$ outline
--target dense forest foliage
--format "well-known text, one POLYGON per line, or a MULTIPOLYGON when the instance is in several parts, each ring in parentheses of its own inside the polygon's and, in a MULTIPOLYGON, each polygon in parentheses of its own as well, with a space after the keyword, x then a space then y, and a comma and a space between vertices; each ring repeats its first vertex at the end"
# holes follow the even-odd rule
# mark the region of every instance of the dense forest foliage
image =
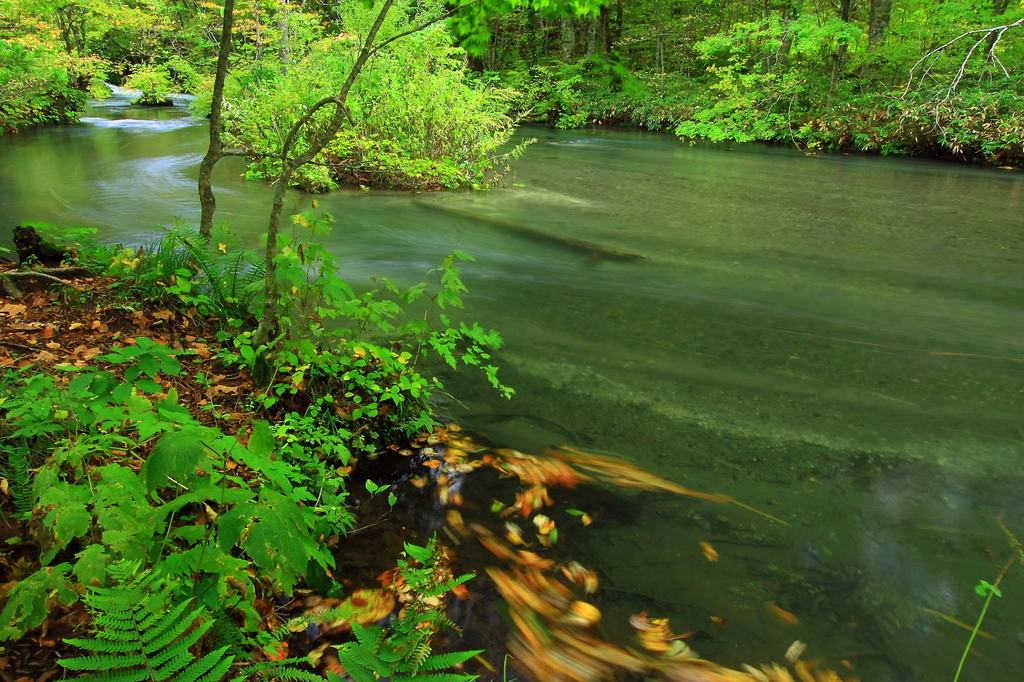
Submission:
MULTIPOLYGON (((835 0, 799 0, 757 3, 680 0, 618 0, 561 17, 546 2, 438 22, 391 46, 370 63, 352 92, 350 125, 293 181, 308 188, 325 189, 346 182, 413 187, 447 187, 479 181, 519 115, 570 128, 593 123, 633 123, 674 132, 685 139, 782 141, 812 150, 833 148, 932 154, 1013 164, 1021 159, 1022 88, 1017 72, 1024 53, 1019 38, 1024 9, 1008 0, 835 0)), ((71 121, 87 97, 103 93, 103 80, 142 91, 141 100, 159 104, 171 92, 195 93, 208 102, 217 53, 222 7, 214 2, 151 2, 3 0, 0 10, 0 126, 11 131, 33 124, 71 121)), ((274 174, 274 149, 288 124, 344 76, 374 13, 358 3, 295 3, 243 0, 236 5, 231 73, 226 85, 226 145, 251 155, 253 176, 274 174)), ((407 1, 391 18, 381 35, 395 35, 440 18, 450 5, 407 1)))

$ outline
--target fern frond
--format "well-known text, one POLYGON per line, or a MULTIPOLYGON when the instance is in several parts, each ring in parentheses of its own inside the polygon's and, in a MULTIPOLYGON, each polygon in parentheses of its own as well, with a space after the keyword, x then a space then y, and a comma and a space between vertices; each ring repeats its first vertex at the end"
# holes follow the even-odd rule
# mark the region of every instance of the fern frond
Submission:
POLYGON ((474 578, 476 574, 466 574, 433 586, 423 591, 421 598, 425 600, 430 598, 439 596, 468 581, 474 578))
POLYGON ((225 674, 233 661, 226 646, 211 652, 197 660, 190 650, 211 627, 213 621, 206 621, 193 628, 196 619, 206 614, 200 609, 195 609, 191 600, 171 606, 171 597, 174 587, 149 574, 129 578, 123 563, 110 566, 109 575, 121 583, 109 588, 92 587, 83 600, 94 615, 94 638, 64 640, 82 649, 103 654, 62 659, 59 664, 69 669, 96 673, 82 678, 90 682, 216 682, 225 674))
POLYGON ((245 669, 244 673, 234 678, 229 682, 244 682, 250 679, 255 675, 259 675, 259 679, 272 679, 293 680, 299 682, 323 682, 324 676, 295 666, 300 665, 309 665, 308 659, 301 657, 295 657, 277 661, 268 661, 255 663, 245 669))
POLYGON ((419 669, 433 671, 446 669, 466 661, 479 654, 485 653, 482 649, 474 651, 452 652, 432 655, 421 662, 419 669))
POLYGON ((134 654, 126 656, 85 656, 60 660, 61 665, 72 670, 99 671, 107 671, 115 669, 144 665, 147 661, 144 654, 134 654))
POLYGON ((461 673, 435 673, 424 675, 400 676, 391 677, 392 682, 470 682, 476 679, 477 676, 461 673))

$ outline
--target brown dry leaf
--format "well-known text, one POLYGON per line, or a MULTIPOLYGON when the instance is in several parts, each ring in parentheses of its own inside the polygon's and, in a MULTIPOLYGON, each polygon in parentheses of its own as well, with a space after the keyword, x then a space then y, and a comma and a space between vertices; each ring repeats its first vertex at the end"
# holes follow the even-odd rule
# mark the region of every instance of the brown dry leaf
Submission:
POLYGON ((30 322, 26 323, 16 323, 8 325, 8 329, 16 331, 34 331, 43 327, 42 323, 36 322, 30 322))
POLYGON ((169 321, 174 319, 174 313, 169 310, 160 310, 152 313, 152 317, 156 319, 161 320, 169 321))
POLYGON ((719 559, 719 555, 710 543, 702 540, 699 544, 705 557, 711 562, 717 562, 719 559))
POLYGON ((219 394, 234 394, 238 392, 239 388, 238 386, 228 386, 219 384, 212 386, 209 390, 210 394, 214 395, 219 394))
POLYGON ((26 305, 9 303, 0 308, 0 313, 1 313, 13 316, 21 315, 25 313, 27 309, 26 305))
POLYGON ((40 351, 36 354, 36 360, 40 362, 50 362, 56 359, 58 356, 48 351, 44 350, 40 351))
POLYGON ((52 350, 56 350, 61 349, 61 345, 59 343, 55 342, 51 342, 46 344, 46 347, 51 349, 52 350))
POLYGON ((195 353, 197 355, 201 357, 210 357, 212 354, 207 344, 203 343, 196 343, 192 345, 192 349, 195 353))

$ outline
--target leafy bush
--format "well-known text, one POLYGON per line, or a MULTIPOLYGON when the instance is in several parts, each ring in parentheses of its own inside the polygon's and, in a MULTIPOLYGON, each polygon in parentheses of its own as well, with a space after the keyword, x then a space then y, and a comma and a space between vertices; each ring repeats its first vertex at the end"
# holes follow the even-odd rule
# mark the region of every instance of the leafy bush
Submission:
MULTIPOLYGON (((506 114, 509 92, 471 86, 466 80, 464 52, 452 46, 448 33, 440 26, 393 42, 366 66, 349 98, 353 126, 343 130, 311 164, 298 170, 294 182, 307 190, 322 191, 343 183, 426 189, 480 183, 485 173, 502 159, 496 150, 512 136, 514 122, 506 114)), ((308 55, 285 74, 273 66, 257 65, 242 74, 226 94, 230 106, 226 116, 229 143, 254 155, 249 176, 273 178, 279 170, 281 145, 293 123, 316 102, 339 91, 359 46, 354 36, 328 39, 314 43, 308 55)), ((305 127, 296 148, 298 153, 331 115, 328 106, 305 127)))
POLYGON ((166 104, 170 101, 169 97, 172 89, 171 77, 167 66, 162 64, 147 64, 136 68, 133 72, 124 82, 124 88, 141 91, 141 95, 132 101, 133 104, 160 105, 166 104))
POLYGON ((74 122, 89 96, 100 97, 110 94, 102 82, 104 64, 101 60, 91 57, 82 58, 70 57, 55 50, 53 46, 26 38, 20 39, 0 40, 0 131, 12 132, 30 126, 52 123, 74 122))

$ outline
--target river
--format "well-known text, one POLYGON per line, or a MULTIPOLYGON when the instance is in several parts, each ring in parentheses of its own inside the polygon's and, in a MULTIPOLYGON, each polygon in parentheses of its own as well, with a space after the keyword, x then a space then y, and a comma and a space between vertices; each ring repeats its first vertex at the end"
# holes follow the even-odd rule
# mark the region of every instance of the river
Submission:
MULTIPOLYGON (((448 413, 506 446, 534 453, 559 443, 623 457, 688 488, 722 493, 789 522, 787 527, 746 510, 651 493, 583 497, 596 522, 567 541, 603 578, 599 604, 612 637, 636 611, 673 619, 673 629, 703 633, 693 645, 703 656, 731 665, 780 659, 794 638, 810 642, 807 655, 868 682, 952 679, 968 633, 935 612, 973 625, 983 602, 973 588, 1013 555, 997 520, 1024 538, 1024 173, 931 161, 854 155, 816 155, 756 145, 686 145, 666 135, 624 130, 555 131, 534 127, 519 134, 538 138, 495 190, 474 193, 334 192, 317 199, 338 220, 328 242, 356 283, 380 274, 412 284, 456 247, 478 258, 462 271, 469 288, 466 318, 500 330, 508 345, 495 355, 504 381, 518 392, 507 402, 471 373, 447 373, 448 413), (767 602, 798 615, 798 626, 779 622, 767 602), (622 260, 577 245, 583 241, 637 257, 622 260), (720 561, 705 560, 699 542, 716 546, 720 561)), ((77 126, 38 129, 0 139, 0 236, 24 219, 98 228, 103 241, 136 243, 154 238, 149 225, 199 220, 194 178, 205 147, 207 125, 181 109, 141 109, 114 98, 91 106, 77 126)), ((1024 668, 1024 584, 1015 572, 992 604, 961 680, 1017 680, 1024 668)), ((228 158, 214 173, 220 213, 245 241, 264 231, 271 190, 243 179, 244 162, 228 158)), ((295 192, 285 210, 308 210, 311 197, 295 192)))

